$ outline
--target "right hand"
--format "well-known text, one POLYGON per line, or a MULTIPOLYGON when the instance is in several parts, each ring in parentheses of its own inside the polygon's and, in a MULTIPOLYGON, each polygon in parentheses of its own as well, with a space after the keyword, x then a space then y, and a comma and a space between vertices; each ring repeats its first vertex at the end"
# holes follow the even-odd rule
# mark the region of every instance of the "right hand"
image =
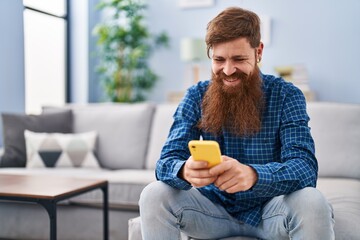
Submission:
POLYGON ((217 176, 211 175, 209 171, 208 164, 206 161, 195 161, 191 155, 188 160, 185 163, 180 173, 180 177, 190 183, 192 186, 197 187, 203 187, 215 182, 217 178, 217 176))

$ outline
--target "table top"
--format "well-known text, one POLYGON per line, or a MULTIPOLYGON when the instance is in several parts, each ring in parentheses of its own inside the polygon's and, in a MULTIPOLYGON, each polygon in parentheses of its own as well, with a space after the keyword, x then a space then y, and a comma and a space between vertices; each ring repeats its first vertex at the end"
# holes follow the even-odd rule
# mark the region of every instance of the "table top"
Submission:
POLYGON ((84 191, 101 187, 107 184, 107 180, 100 180, 84 179, 72 177, 66 177, 35 175, 0 174, 0 196, 7 197, 23 197, 45 199, 56 199, 61 197, 78 193, 84 191))

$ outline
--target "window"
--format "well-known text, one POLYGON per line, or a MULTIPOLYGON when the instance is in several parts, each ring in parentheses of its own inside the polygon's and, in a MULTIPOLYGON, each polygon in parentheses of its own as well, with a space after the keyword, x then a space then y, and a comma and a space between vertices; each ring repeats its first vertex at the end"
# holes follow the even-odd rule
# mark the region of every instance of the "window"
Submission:
POLYGON ((68 52, 68 29, 67 0, 49 0, 45 1, 29 0, 23 0, 25 8, 24 13, 25 69, 25 109, 27 113, 39 113, 42 106, 49 105, 62 105, 68 101, 68 52))

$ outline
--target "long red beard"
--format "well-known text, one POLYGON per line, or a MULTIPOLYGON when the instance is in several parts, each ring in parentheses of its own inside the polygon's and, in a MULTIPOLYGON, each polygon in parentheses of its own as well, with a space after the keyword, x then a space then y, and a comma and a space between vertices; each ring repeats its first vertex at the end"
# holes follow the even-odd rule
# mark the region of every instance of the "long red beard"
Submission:
POLYGON ((204 96, 202 104, 202 118, 198 125, 203 131, 212 133, 218 135, 225 129, 238 136, 250 136, 255 134, 261 130, 261 117, 265 103, 262 88, 262 81, 260 77, 260 73, 258 67, 256 66, 254 71, 249 75, 238 71, 231 76, 226 76, 222 71, 217 74, 212 73, 212 81, 204 96), (239 78, 241 79, 239 84, 235 86, 225 86, 222 80, 226 78, 239 78))

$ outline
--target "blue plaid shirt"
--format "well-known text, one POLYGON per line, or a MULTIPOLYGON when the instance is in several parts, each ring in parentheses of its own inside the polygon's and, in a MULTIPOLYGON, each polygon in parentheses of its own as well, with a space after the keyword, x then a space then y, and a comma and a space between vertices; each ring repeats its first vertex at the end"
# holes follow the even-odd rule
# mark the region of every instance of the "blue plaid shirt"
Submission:
POLYGON ((258 175, 258 181, 250 190, 231 194, 221 191, 213 184, 197 189, 204 195, 212 201, 221 205, 234 217, 240 221, 255 226, 259 225, 261 218, 262 206, 273 197, 290 193, 308 186, 316 187, 318 165, 315 156, 314 143, 308 125, 309 118, 306 111, 306 103, 302 92, 292 84, 274 76, 261 74, 266 101, 266 108, 263 114, 261 131, 252 137, 238 137, 226 131, 217 136, 202 131, 195 126, 201 118, 201 102, 210 82, 208 81, 201 82, 190 88, 174 114, 174 121, 167 140, 162 150, 160 159, 157 163, 156 170, 156 175, 158 179, 177 189, 187 190, 192 187, 188 182, 178 177, 178 172, 189 157, 188 142, 194 139, 214 140, 219 143, 222 154, 236 159, 242 163, 253 167, 258 175))

